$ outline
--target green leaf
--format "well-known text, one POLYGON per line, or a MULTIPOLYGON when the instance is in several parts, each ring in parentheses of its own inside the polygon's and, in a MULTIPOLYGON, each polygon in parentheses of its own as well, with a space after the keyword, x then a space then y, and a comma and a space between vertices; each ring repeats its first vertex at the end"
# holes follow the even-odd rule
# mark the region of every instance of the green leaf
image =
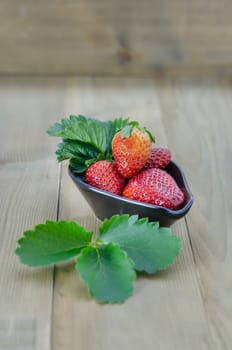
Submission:
POLYGON ((78 174, 82 173, 86 171, 87 167, 85 164, 84 162, 84 164, 80 162, 76 159, 70 159, 70 166, 71 166, 74 173, 78 173, 78 174))
POLYGON ((145 127, 140 127, 138 122, 130 122, 122 129, 120 134, 122 138, 128 138, 131 134, 133 130, 134 127, 136 127, 143 131, 147 133, 151 141, 151 142, 155 142, 155 138, 151 132, 145 127))
POLYGON ((79 141, 86 144, 94 147, 97 151, 101 153, 105 153, 107 145, 106 144, 106 134, 104 126, 102 126, 100 122, 94 119, 85 117, 81 115, 75 116, 71 115, 69 119, 67 118, 62 119, 60 123, 56 123, 48 128, 47 133, 51 136, 56 136, 61 137, 64 139, 74 140, 79 141))
POLYGON ((68 127, 62 132, 61 131, 60 135, 63 139, 67 139, 79 141, 92 146, 100 153, 105 153, 107 145, 106 144, 106 137, 105 130, 104 128, 99 126, 94 122, 88 119, 84 120, 86 121, 77 121, 72 125, 68 127))
POLYGON ((96 298, 100 302, 121 302, 128 298, 133 293, 133 282, 136 276, 133 266, 134 265, 132 260, 128 258, 127 254, 117 245, 112 243, 106 244, 108 245, 92 246, 83 249, 77 260, 76 268, 79 272, 81 277, 87 284, 90 295, 96 298))
POLYGON ((60 123, 55 123, 47 129, 47 133, 51 136, 56 136, 60 137, 62 133, 68 127, 72 125, 77 121, 81 121, 81 120, 85 119, 85 117, 81 115, 75 116, 72 115, 68 118, 63 118, 60 123))
POLYGON ((82 142, 70 140, 63 140, 58 146, 56 153, 58 161, 62 161, 66 159, 70 159, 70 164, 75 171, 79 173, 85 171, 89 165, 104 157, 104 156, 97 151, 93 146, 86 144, 82 142))
MULTIPOLYGON (((122 138, 127 138, 131 135, 132 129, 133 131, 134 125, 132 124, 128 124, 130 125, 126 125, 121 131, 120 134, 122 138)), ((139 124, 135 125, 138 126, 138 125, 139 124)))
POLYGON ((85 172, 88 167, 92 164, 96 162, 98 159, 95 158, 93 159, 84 160, 80 158, 72 158, 74 159, 70 159, 70 165, 74 173, 78 173, 79 174, 85 172))
POLYGON ((155 144, 156 139, 155 141, 155 137, 146 127, 142 128, 147 132, 150 138, 151 142, 154 142, 155 144))
POLYGON ((63 118, 60 123, 56 123, 48 128, 47 133, 51 136, 57 136, 63 139, 56 150, 57 160, 62 161, 66 159, 70 159, 70 164, 74 171, 78 173, 85 171, 90 164, 102 159, 112 160, 112 147, 111 149, 112 140, 115 134, 124 127, 135 122, 129 122, 129 119, 117 118, 115 120, 103 121, 92 118, 88 118, 82 115, 74 116, 76 115, 72 115, 68 118, 63 118))
POLYGON ((106 128, 107 137, 108 153, 110 155, 112 155, 112 147, 111 149, 112 144, 112 140, 116 133, 122 129, 127 125, 131 124, 132 122, 129 121, 129 118, 123 119, 125 118, 117 118, 113 120, 108 122, 105 122, 106 128), (108 124, 108 129, 107 127, 108 124))
POLYGON ((32 266, 41 266, 48 265, 69 259, 79 254, 83 247, 88 246, 91 241, 93 232, 88 232, 81 226, 75 222, 70 222, 62 221, 58 222, 50 221, 46 221, 46 223, 35 226, 34 230, 29 230, 24 232, 24 236, 18 240, 19 247, 16 249, 16 253, 19 257, 22 263, 32 266))
POLYGON ((87 160, 91 158, 96 158, 100 155, 99 154, 96 149, 92 146, 91 145, 87 145, 82 142, 70 140, 63 140, 58 146, 58 148, 56 152, 58 160, 61 161, 65 159, 78 158, 84 159, 83 160, 83 161, 87 160))
POLYGON ((60 134, 61 137, 74 140, 78 140, 87 143, 91 145, 101 153, 105 154, 108 158, 112 156, 111 150, 111 146, 112 140, 115 134, 125 126, 131 123, 129 119, 117 118, 115 120, 103 121, 91 118, 86 118, 82 116, 77 119, 75 123, 68 127, 62 132, 60 134))
POLYGON ((109 219, 105 219, 100 229, 100 240, 105 243, 112 242, 112 241, 120 245, 121 249, 125 250, 130 258, 134 261, 136 270, 151 273, 161 270, 172 264, 174 260, 179 253, 181 245, 181 241, 177 236, 173 235, 169 228, 159 228, 159 224, 156 222, 148 222, 148 218, 138 219, 137 215, 130 216, 125 214, 126 215, 114 215, 109 219))

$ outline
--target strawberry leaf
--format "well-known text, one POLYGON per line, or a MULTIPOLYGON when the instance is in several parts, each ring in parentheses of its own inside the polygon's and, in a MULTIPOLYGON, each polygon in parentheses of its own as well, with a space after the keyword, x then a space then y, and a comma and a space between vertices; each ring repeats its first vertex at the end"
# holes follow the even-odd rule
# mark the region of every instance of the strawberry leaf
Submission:
POLYGON ((139 125, 139 123, 137 122, 131 122, 131 123, 122 128, 121 132, 120 133, 121 137, 123 138, 127 138, 131 135, 132 131, 135 128, 133 127, 138 127, 139 125))
POLYGON ((105 131, 104 127, 99 126, 99 125, 92 120, 90 119, 87 119, 83 120, 78 120, 74 123, 66 128, 65 129, 65 130, 60 133, 60 136, 64 139, 75 140, 83 143, 93 147, 100 153, 105 153, 106 151, 107 143, 105 131))
POLYGON ((85 119, 85 117, 81 115, 76 116, 72 115, 68 118, 63 118, 60 123, 56 123, 51 126, 47 129, 47 133, 51 136, 56 136, 60 137, 63 132, 64 132, 66 128, 72 125, 77 121, 80 121, 85 119))
POLYGON ((63 140, 58 146, 56 153, 58 162, 66 159, 70 159, 70 164, 76 172, 84 172, 89 165, 98 160, 103 159, 112 160, 112 147, 111 149, 112 140, 115 134, 124 127, 135 122, 129 122, 129 119, 117 118, 114 120, 102 121, 92 118, 88 118, 82 115, 76 116, 72 115, 68 118, 63 118, 60 123, 56 123, 48 128, 47 133, 51 136, 61 137, 63 140))
POLYGON ((156 139, 155 141, 155 137, 146 127, 142 128, 144 129, 144 132, 145 130, 148 134, 150 138, 151 142, 155 143, 156 139))
POLYGON ((94 247, 95 246, 90 246, 83 249, 81 253, 77 259, 76 268, 79 272, 81 277, 87 284, 91 296, 95 297, 98 302, 121 302, 128 298, 133 293, 133 282, 136 276, 133 266, 133 262, 127 255, 117 244, 110 243, 94 247))
POLYGON ((60 123, 56 123, 48 128, 47 133, 51 136, 56 136, 61 137, 69 142, 71 140, 79 141, 88 146, 92 146, 97 152, 101 153, 105 153, 107 146, 107 142, 105 130, 104 126, 97 120, 80 115, 76 116, 71 115, 69 119, 67 118, 62 119, 60 123))
POLYGON ((91 158, 97 158, 99 154, 95 148, 93 146, 84 144, 83 142, 70 140, 63 140, 58 146, 58 148, 56 152, 57 156, 57 159, 60 161, 67 159, 76 158, 80 158, 84 160, 87 159, 87 160, 91 158))
POLYGON ((62 161, 66 159, 70 159, 70 164, 74 171, 79 173, 85 171, 89 165, 98 160, 103 159, 105 158, 103 154, 99 154, 99 152, 92 146, 79 141, 71 140, 63 140, 58 146, 58 148, 56 152, 57 158, 58 161, 62 161))
POLYGON ((69 259, 79 254, 83 248, 90 244, 93 232, 88 232, 81 226, 74 222, 68 222, 62 221, 58 222, 48 221, 46 223, 35 226, 34 230, 29 230, 24 232, 24 236, 18 240, 19 247, 16 249, 16 253, 19 257, 22 263, 32 266, 41 266, 48 265, 69 259))
POLYGON ((117 118, 112 121, 106 122, 105 123, 107 135, 108 145, 108 154, 112 155, 112 150, 111 146, 112 144, 112 140, 116 133, 125 127, 125 126, 130 124, 134 122, 129 122, 129 118, 125 119, 121 118, 117 118))
POLYGON ((100 240, 105 243, 112 242, 112 241, 120 245, 121 249, 123 249, 134 262, 136 270, 151 273, 164 269, 171 264, 179 253, 181 245, 180 239, 176 236, 172 234, 170 228, 159 228, 159 224, 156 222, 148 222, 148 218, 138 219, 137 215, 130 216, 125 214, 126 215, 114 215, 109 219, 105 219, 100 229, 100 240))

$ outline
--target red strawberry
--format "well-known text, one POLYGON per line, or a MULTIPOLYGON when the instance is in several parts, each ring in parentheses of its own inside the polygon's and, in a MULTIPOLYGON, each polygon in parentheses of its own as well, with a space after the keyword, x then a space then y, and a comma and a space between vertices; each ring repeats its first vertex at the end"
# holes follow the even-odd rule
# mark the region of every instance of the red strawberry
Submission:
POLYGON ((85 179, 86 183, 103 190, 119 195, 121 195, 125 182, 125 180, 117 171, 115 163, 104 160, 100 160, 90 165, 85 174, 85 179))
POLYGON ((129 178, 136 174, 143 168, 149 157, 151 152, 152 137, 148 131, 130 125, 121 130, 122 131, 117 132, 112 141, 112 150, 114 158, 115 159, 118 172, 126 178, 129 178))
POLYGON ((164 207, 175 210, 181 207, 184 201, 184 194, 178 186, 175 181, 166 171, 156 168, 150 168, 142 171, 129 180, 123 191, 123 196, 131 199, 156 205, 164 207))
POLYGON ((153 148, 151 151, 150 157, 144 167, 147 168, 154 168, 152 167, 164 169, 170 163, 171 157, 171 152, 168 148, 164 148, 160 147, 161 148, 153 148))

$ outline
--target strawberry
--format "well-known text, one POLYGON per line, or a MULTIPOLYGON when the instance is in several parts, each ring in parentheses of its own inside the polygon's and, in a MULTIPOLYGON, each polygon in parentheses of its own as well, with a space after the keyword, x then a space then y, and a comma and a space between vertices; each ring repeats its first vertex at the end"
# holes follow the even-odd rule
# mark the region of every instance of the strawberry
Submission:
POLYGON ((171 152, 168 148, 164 148, 161 147, 157 148, 152 148, 150 156, 144 167, 145 168, 154 168, 152 167, 164 169, 170 163, 171 157, 171 152))
POLYGON ((121 195, 125 182, 125 179, 118 172, 116 168, 116 166, 114 162, 104 160, 100 160, 90 165, 85 174, 85 179, 86 183, 103 190, 119 195, 121 195))
POLYGON ((152 135, 145 129, 139 128, 136 124, 136 126, 129 125, 124 128, 120 131, 116 133, 112 141, 112 150, 113 156, 115 160, 118 172, 126 178, 130 178, 139 172, 144 166, 149 158, 151 151, 151 147, 153 139, 152 135))
POLYGON ((174 179, 165 171, 161 169, 157 168, 152 168, 143 170, 138 174, 131 178, 128 182, 123 191, 123 196, 127 198, 156 205, 164 207, 175 210, 180 208, 184 201, 184 194, 178 186, 174 179))

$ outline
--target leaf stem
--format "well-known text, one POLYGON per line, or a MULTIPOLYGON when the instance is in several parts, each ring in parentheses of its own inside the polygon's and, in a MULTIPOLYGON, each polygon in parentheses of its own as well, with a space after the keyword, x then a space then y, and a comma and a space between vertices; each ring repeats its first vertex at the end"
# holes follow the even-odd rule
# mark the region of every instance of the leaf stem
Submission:
POLYGON ((96 240, 91 242, 90 241, 89 246, 90 246, 96 249, 101 246, 105 244, 105 243, 99 240, 96 240))

